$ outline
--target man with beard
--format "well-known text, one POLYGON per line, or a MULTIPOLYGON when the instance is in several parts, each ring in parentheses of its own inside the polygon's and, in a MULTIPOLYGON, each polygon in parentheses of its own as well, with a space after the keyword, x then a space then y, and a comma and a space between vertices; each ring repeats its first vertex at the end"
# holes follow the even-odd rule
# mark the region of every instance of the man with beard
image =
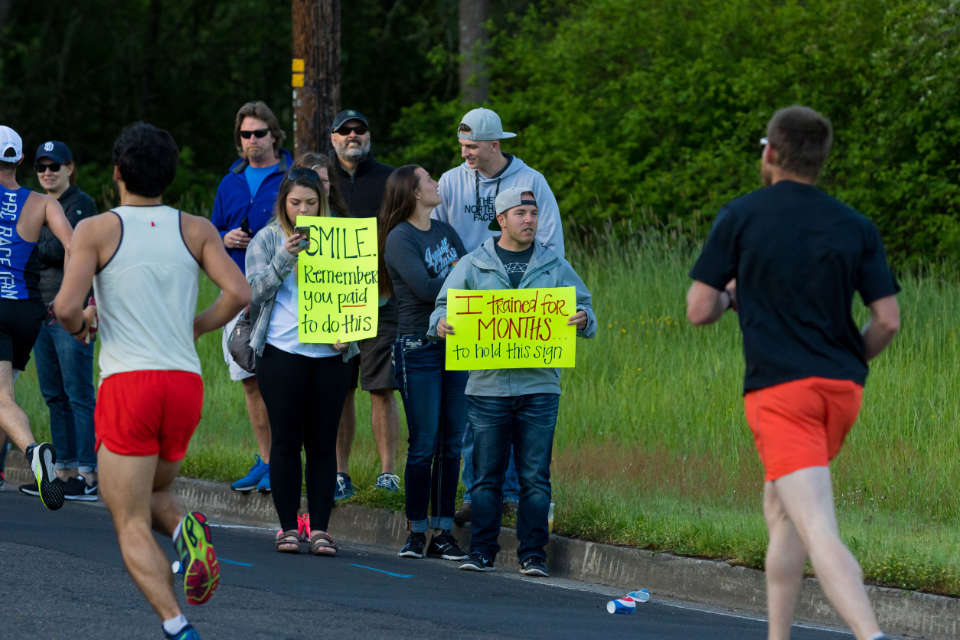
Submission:
POLYGON ((687 295, 687 316, 691 323, 702 326, 719 320, 728 308, 738 310, 746 363, 744 390, 745 414, 765 470, 763 508, 770 538, 765 562, 770 640, 787 640, 808 557, 828 599, 859 640, 884 639, 862 583, 862 570, 839 536, 834 508, 829 462, 837 455, 858 414, 868 370, 867 362, 884 350, 899 328, 898 285, 888 266, 880 234, 868 218, 814 187, 832 143, 832 126, 826 118, 808 107, 792 106, 774 113, 762 141, 761 171, 764 187, 730 202, 719 213, 702 252, 689 275, 695 280, 687 295), (861 332, 850 313, 854 293, 858 291, 871 316, 861 332))
MULTIPOLYGON (((278 189, 292 161, 290 154, 281 147, 285 135, 271 109, 263 101, 251 101, 241 107, 235 116, 234 139, 239 157, 219 184, 210 220, 217 228, 227 252, 244 273, 246 249, 253 236, 272 218, 278 189)), ((269 468, 271 434, 268 416, 254 373, 242 369, 232 358, 228 349, 228 339, 240 314, 224 327, 222 338, 223 357, 228 366, 231 379, 242 382, 248 414, 259 452, 247 475, 231 484, 231 488, 237 491, 246 492, 256 489, 264 493, 271 491, 269 468)))
MULTIPOLYGON (((370 393, 372 428, 381 463, 381 471, 374 485, 378 488, 394 492, 399 491, 399 477, 393 472, 399 429, 399 414, 394 395, 396 384, 391 357, 393 343, 396 337, 397 307, 393 298, 381 298, 379 302, 378 327, 377 336, 359 342, 360 356, 353 359, 352 387, 346 397, 339 427, 337 443, 337 461, 338 471, 334 498, 341 501, 353 495, 354 489, 349 473, 349 458, 355 431, 355 394, 358 378, 362 388, 370 393)), ((381 206, 386 182, 394 167, 375 161, 371 151, 371 135, 367 118, 357 110, 348 109, 336 114, 331 129, 331 140, 335 155, 335 172, 339 187, 349 207, 349 212, 337 212, 354 217, 377 217, 381 206)))

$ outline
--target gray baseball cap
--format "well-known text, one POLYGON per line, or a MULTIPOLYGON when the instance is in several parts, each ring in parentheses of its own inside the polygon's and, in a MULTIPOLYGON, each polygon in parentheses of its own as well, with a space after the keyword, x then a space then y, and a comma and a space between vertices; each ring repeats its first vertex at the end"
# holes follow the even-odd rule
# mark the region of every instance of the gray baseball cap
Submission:
POLYGON ((476 108, 466 113, 461 120, 458 130, 458 138, 479 141, 499 140, 516 137, 515 133, 503 131, 501 120, 497 113, 489 109, 483 108, 476 108), (469 128, 469 132, 460 130, 465 127, 469 128))
POLYGON ((495 200, 495 210, 497 215, 501 214, 514 207, 524 204, 531 204, 536 206, 536 200, 529 198, 525 199, 522 197, 524 193, 534 194, 532 187, 511 187, 499 193, 495 200))

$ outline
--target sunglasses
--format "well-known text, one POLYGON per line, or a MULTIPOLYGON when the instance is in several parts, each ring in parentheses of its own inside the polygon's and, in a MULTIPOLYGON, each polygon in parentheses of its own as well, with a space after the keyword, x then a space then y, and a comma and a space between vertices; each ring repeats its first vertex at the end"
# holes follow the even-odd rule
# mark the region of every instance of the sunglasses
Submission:
POLYGON ((359 135, 364 135, 368 130, 367 126, 360 124, 358 125, 349 127, 343 126, 335 131, 340 135, 346 136, 352 133, 359 135))
POLYGON ((61 163, 37 163, 35 166, 36 172, 40 174, 44 173, 48 168, 50 171, 57 172, 61 169, 61 163))
POLYGON ((296 167, 290 169, 287 174, 287 181, 294 181, 299 179, 319 183, 321 182, 320 178, 316 172, 310 168, 296 167))
POLYGON ((265 137, 269 132, 269 128, 262 128, 264 129, 250 130, 247 131, 243 130, 239 131, 240 137, 244 139, 248 139, 252 137, 261 138, 265 137))

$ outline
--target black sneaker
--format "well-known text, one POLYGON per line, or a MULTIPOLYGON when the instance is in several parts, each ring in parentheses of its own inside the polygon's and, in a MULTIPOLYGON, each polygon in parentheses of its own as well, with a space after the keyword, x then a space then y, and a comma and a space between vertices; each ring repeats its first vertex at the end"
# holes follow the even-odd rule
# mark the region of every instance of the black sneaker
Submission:
POLYGON ((549 577, 549 575, 544 559, 535 556, 531 556, 520 562, 520 573, 526 576, 535 577, 549 577))
POLYGON ((427 557, 456 561, 465 560, 469 557, 458 545, 454 537, 448 532, 444 531, 443 533, 432 536, 426 552, 427 557))
POLYGON ((398 557, 405 558, 422 558, 424 554, 424 548, 426 544, 426 538, 425 533, 410 532, 405 544, 398 554, 398 557))
POLYGON ((70 479, 64 482, 64 499, 74 501, 94 501, 98 500, 98 487, 97 482, 89 486, 83 477, 79 476, 70 479))
POLYGON ((488 559, 481 552, 471 552, 467 560, 461 563, 457 568, 461 570, 483 572, 495 571, 495 567, 493 561, 488 559))
MULTIPOLYGON (((34 481, 19 485, 18 490, 23 494, 31 496, 38 497, 40 493, 37 482, 34 481)), ((58 484, 65 492, 65 483, 57 476, 52 482, 54 484, 58 484)))
POLYGON ((28 453, 27 457, 39 491, 39 496, 43 505, 50 510, 56 510, 62 507, 64 502, 63 491, 63 483, 58 480, 55 471, 56 454, 52 446, 48 443, 41 443, 28 448, 28 453))

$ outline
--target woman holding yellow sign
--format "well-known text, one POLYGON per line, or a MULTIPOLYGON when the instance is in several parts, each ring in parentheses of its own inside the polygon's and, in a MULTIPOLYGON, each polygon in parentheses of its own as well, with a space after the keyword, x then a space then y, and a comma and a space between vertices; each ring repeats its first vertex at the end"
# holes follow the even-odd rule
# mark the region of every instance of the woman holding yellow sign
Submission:
POLYGON ((381 295, 394 295, 398 305, 398 337, 394 347, 394 369, 403 400, 409 434, 409 444, 405 473, 406 514, 411 531, 399 557, 422 558, 424 554, 449 560, 461 560, 467 557, 451 534, 459 473, 461 448, 465 426, 467 371, 445 371, 444 346, 426 335, 436 298, 449 271, 466 252, 456 231, 445 223, 430 218, 430 211, 440 203, 438 185, 422 167, 408 165, 397 169, 388 177, 380 219, 385 222, 380 229, 381 295), (431 527, 435 530, 426 548, 426 532, 431 527))
POLYGON ((298 338, 296 265, 299 253, 308 246, 309 234, 295 227, 297 216, 316 216, 326 193, 315 170, 307 168, 292 168, 279 187, 274 219, 255 235, 246 253, 246 274, 251 286, 250 314, 254 319, 250 343, 257 356, 256 372, 271 424, 271 454, 270 477, 273 498, 281 527, 276 539, 277 551, 298 553, 301 541, 298 524, 302 472, 300 453, 302 448, 306 455, 306 481, 310 522, 314 528, 307 539, 311 552, 317 555, 336 555, 337 545, 326 531, 332 509, 336 470, 335 444, 339 419, 347 389, 349 368, 346 361, 358 351, 356 345, 301 343, 298 338))

